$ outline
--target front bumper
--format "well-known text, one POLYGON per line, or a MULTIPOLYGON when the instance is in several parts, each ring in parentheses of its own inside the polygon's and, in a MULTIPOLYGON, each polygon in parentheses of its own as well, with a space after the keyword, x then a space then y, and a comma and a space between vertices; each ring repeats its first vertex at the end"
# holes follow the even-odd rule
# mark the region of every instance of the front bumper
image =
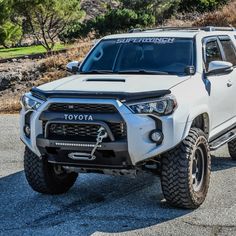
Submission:
MULTIPOLYGON (((103 159, 103 164, 109 166, 112 164, 115 166, 134 166, 141 162, 148 160, 169 150, 178 144, 181 140, 186 127, 186 122, 184 121, 181 123, 176 122, 176 115, 159 117, 152 117, 145 115, 140 115, 134 114, 123 104, 119 101, 114 99, 91 99, 59 98, 51 98, 40 107, 37 111, 33 111, 30 120, 31 133, 29 138, 24 134, 25 116, 26 111, 22 108, 20 121, 21 131, 21 139, 36 155, 41 156, 46 153, 51 161, 55 161, 56 154, 48 152, 48 148, 53 147, 58 140, 52 140, 46 139, 43 135, 43 122, 41 118, 42 113, 45 112, 52 103, 78 103, 87 104, 91 103, 96 104, 109 104, 115 106, 117 110, 126 124, 127 128, 127 142, 122 144, 114 142, 104 143, 103 142, 102 147, 98 148, 98 151, 113 151, 119 162, 111 162, 107 159, 103 159), (164 136, 162 144, 157 145, 151 141, 149 136, 151 131, 157 128, 157 119, 162 125, 162 129, 164 136)), ((64 146, 65 147, 59 147, 62 153, 57 153, 58 156, 67 155, 68 151, 81 149, 75 146, 69 148, 64 146)), ((71 142, 67 140, 63 140, 64 143, 71 142)), ((59 160, 66 161, 63 158, 59 160)), ((77 143, 74 140, 73 143, 77 143)), ((93 165, 92 161, 90 164, 93 165)))
POLYGON ((46 139, 40 135, 36 140, 37 146, 39 148, 41 155, 46 156, 49 162, 68 166, 74 166, 90 168, 91 167, 101 168, 128 169, 132 169, 132 164, 129 156, 127 142, 114 142, 110 143, 110 142, 106 143, 106 142, 102 143, 99 148, 95 153, 96 159, 94 160, 74 160, 69 158, 69 154, 78 151, 86 153, 91 153, 91 146, 94 146, 94 143, 90 142, 83 142, 73 141, 73 146, 71 141, 51 140, 46 139))

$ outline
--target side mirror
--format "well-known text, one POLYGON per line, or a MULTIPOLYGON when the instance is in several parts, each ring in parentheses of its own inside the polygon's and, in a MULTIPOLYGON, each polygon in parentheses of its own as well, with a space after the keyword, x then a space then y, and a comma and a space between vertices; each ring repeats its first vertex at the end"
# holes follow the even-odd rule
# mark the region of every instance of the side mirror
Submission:
POLYGON ((213 61, 209 63, 208 72, 205 74, 208 76, 215 75, 228 74, 232 72, 234 68, 232 63, 223 61, 213 61))
POLYGON ((78 72, 79 68, 80 62, 76 61, 71 61, 73 62, 69 62, 66 66, 67 71, 71 73, 76 74, 78 72))
POLYGON ((185 69, 185 73, 188 75, 194 75, 196 71, 194 66, 187 66, 185 69))

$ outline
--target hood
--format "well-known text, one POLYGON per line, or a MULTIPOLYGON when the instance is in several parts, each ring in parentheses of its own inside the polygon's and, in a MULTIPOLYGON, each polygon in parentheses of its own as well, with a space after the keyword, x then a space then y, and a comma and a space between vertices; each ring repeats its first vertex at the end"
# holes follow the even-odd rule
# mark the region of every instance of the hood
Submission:
POLYGON ((166 90, 170 89, 180 83, 190 78, 190 76, 184 76, 160 75, 112 75, 75 75, 61 79, 42 85, 37 88, 43 91, 57 92, 62 91, 67 92, 73 91, 92 92, 123 92, 130 93, 147 92, 157 90, 166 90))

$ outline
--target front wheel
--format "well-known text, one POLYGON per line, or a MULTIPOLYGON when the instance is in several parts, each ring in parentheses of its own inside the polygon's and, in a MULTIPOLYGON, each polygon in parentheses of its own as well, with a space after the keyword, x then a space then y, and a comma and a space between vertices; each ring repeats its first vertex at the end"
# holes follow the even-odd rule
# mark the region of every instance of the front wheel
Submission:
POLYGON ((199 207, 204 201, 206 197, 208 190, 210 179, 210 172, 211 161, 209 145, 206 137, 203 131, 196 128, 192 128, 189 134, 183 142, 178 146, 172 150, 166 153, 162 157, 162 172, 161 177, 162 187, 163 193, 165 198, 171 205, 183 208, 189 208, 191 209, 199 207))
POLYGON ((78 174, 76 173, 68 173, 60 166, 55 165, 50 163, 48 163, 46 159, 41 159, 36 155, 28 148, 26 146, 24 157, 24 165, 25 175, 28 182, 32 189, 40 193, 51 194, 61 194, 67 192, 73 185, 77 178, 78 174))

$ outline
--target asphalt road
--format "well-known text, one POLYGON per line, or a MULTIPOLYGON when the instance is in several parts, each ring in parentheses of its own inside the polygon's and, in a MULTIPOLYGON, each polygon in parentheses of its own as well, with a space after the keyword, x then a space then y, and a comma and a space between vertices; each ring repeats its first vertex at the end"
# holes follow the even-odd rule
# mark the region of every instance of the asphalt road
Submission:
POLYGON ((212 175, 209 193, 205 203, 198 209, 193 211, 189 210, 174 209, 167 205, 163 199, 159 179, 152 176, 144 176, 140 178, 132 179, 124 177, 115 177, 90 174, 81 175, 72 189, 66 194, 58 196, 51 196, 43 195, 33 192, 27 184, 24 176, 22 160, 23 146, 19 141, 18 128, 18 116, 8 115, 1 115, 0 120, 0 235, 107 235, 199 235, 236 235, 236 163, 230 160, 226 147, 213 154, 212 165, 212 175))

